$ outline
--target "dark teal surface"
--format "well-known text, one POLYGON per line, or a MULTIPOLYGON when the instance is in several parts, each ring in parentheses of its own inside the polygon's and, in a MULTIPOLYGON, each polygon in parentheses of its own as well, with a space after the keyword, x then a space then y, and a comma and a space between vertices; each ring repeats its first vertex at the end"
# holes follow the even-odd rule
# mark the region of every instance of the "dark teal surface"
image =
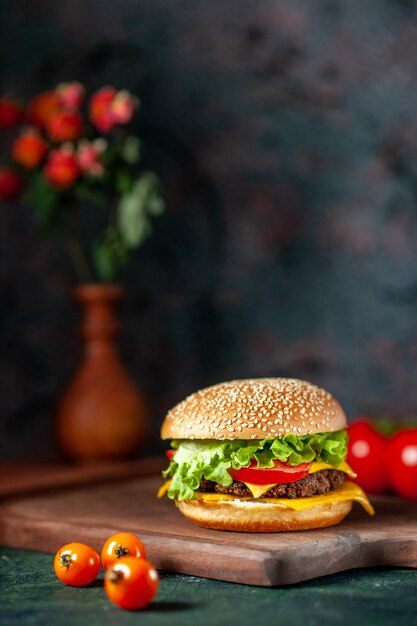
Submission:
POLYGON ((104 593, 101 580, 86 588, 73 588, 65 586, 56 579, 53 571, 51 555, 0 548, 0 624, 5 626, 48 625, 122 625, 138 624, 149 626, 164 624, 199 625, 205 626, 275 624, 308 626, 345 625, 411 626, 417 623, 417 570, 395 569, 378 569, 347 572, 283 588, 261 588, 214 581, 190 576, 162 574, 159 592, 154 602, 144 611, 133 613, 123 611, 110 604, 104 593))

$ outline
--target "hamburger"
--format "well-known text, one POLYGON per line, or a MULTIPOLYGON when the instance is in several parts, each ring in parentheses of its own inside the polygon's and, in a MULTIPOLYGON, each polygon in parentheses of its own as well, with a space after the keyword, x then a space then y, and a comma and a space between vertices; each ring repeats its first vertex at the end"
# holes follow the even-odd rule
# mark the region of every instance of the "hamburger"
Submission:
POLYGON ((163 475, 168 479, 158 492, 159 498, 166 493, 177 505, 181 513, 197 525, 213 529, 246 532, 269 532, 302 530, 336 525, 350 512, 354 501, 359 502, 370 515, 374 513, 368 498, 361 488, 348 479, 356 476, 346 462, 347 446, 346 417, 339 403, 326 391, 303 380, 284 378, 262 378, 224 382, 192 394, 169 411, 162 425, 161 438, 171 440, 171 448, 166 452, 170 462, 163 475))

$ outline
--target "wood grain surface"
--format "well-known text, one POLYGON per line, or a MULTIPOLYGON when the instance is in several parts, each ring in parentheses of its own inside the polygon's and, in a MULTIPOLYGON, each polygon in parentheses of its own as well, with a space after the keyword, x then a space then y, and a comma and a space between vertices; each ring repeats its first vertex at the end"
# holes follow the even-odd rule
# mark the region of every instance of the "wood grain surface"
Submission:
POLYGON ((370 518, 357 504, 347 519, 338 526, 314 531, 267 534, 250 534, 213 531, 194 526, 177 511, 174 504, 166 498, 158 500, 155 494, 161 482, 160 476, 146 476, 141 478, 122 478, 108 483, 62 488, 47 492, 3 498, 0 508, 0 543, 7 546, 49 552, 54 552, 64 543, 75 540, 87 542, 99 550, 105 539, 114 532, 125 530, 137 533, 145 543, 150 560, 160 569, 228 581, 265 586, 285 585, 353 568, 382 565, 417 567, 417 504, 405 502, 392 497, 372 498, 377 516, 370 518))

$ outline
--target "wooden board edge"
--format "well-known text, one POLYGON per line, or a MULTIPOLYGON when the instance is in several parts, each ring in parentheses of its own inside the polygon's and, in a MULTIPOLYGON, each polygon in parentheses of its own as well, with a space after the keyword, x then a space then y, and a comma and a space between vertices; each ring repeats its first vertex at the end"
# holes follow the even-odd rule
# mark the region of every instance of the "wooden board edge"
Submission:
POLYGON ((370 536, 353 544, 349 544, 347 534, 342 541, 336 542, 329 540, 323 544, 322 549, 312 557, 308 549, 297 551, 293 549, 285 553, 281 553, 281 558, 277 559, 274 554, 270 555, 265 564, 268 578, 273 586, 294 584, 348 570, 372 567, 398 567, 417 568, 417 534, 411 530, 407 532, 402 531, 401 536, 381 536, 385 533, 376 533, 374 537, 370 536))

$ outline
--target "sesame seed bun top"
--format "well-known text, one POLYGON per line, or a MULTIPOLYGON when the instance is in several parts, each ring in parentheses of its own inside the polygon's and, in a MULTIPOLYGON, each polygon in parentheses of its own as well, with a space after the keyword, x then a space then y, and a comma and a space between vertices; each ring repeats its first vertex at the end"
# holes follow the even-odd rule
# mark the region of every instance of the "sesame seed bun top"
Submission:
POLYGON ((284 378, 259 378, 224 382, 193 393, 169 411, 162 425, 161 432, 162 439, 251 439, 280 438, 287 433, 299 435, 336 431, 346 427, 346 417, 339 403, 326 391, 308 382, 296 379, 284 378))

